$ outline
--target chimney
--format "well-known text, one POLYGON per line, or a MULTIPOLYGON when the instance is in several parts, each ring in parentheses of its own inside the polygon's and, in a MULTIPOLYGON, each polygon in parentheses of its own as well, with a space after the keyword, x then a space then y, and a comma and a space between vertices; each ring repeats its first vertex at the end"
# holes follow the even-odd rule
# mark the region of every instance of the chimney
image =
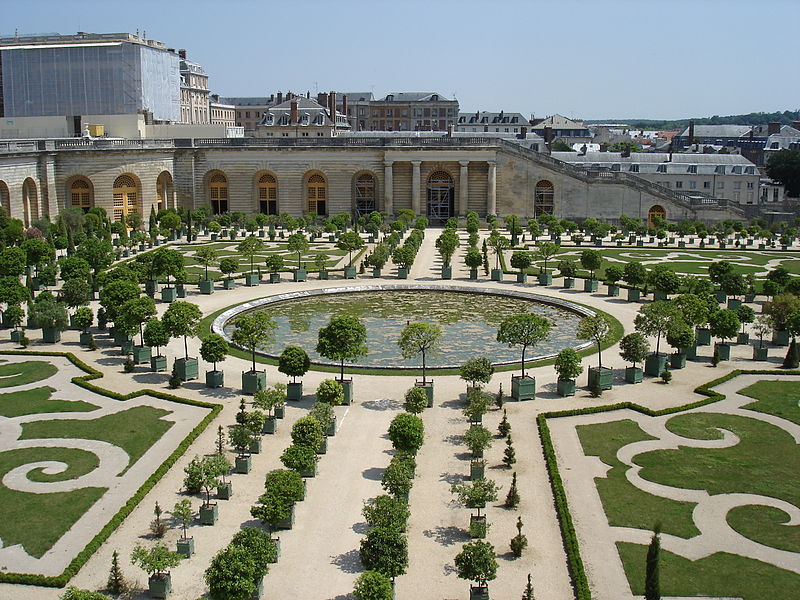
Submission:
POLYGON ((691 146, 694 142, 694 121, 689 121, 688 132, 688 144, 691 146))
POLYGON ((673 152, 673 143, 674 142, 670 141, 669 148, 669 156, 667 162, 672 162, 673 152))
POLYGON ((793 121, 791 125, 791 127, 800 131, 800 121, 793 121))
POLYGON ((521 134, 521 136, 520 134, 521 139, 526 139, 527 133, 527 127, 524 127, 524 126, 520 128, 521 134))
POLYGON ((580 149, 579 155, 581 156, 585 156, 587 152, 588 149, 586 144, 583 144, 580 149))
POLYGON ((348 99, 347 95, 343 95, 342 97, 343 111, 342 111, 344 115, 348 115, 348 99))
POLYGON ((335 123, 336 107, 336 91, 330 91, 329 94, 330 108, 330 112, 331 118, 335 123))
POLYGON ((307 99, 310 99, 310 91, 307 90, 307 99))
POLYGON ((545 139, 545 143, 550 144, 553 140, 553 131, 551 127, 545 126, 543 130, 544 138, 545 139))
POLYGON ((277 94, 277 104, 281 104, 283 101, 283 94, 280 90, 277 94))
POLYGON ((599 145, 599 151, 602 152, 608 152, 608 144, 606 143, 602 143, 600 144, 599 145))
POLYGON ((187 58, 187 53, 186 49, 179 49, 178 52, 180 59, 186 60, 187 58))
POLYGON ((777 134, 780 132, 781 124, 780 122, 769 122, 768 125, 768 129, 767 134, 770 135, 777 134))
POLYGON ((328 106, 328 97, 327 93, 322 92, 318 92, 317 95, 317 100, 318 104, 319 104, 326 107, 328 106))
POLYGON ((274 102, 274 94, 271 94, 269 100, 269 102, 270 104, 274 102))
POLYGON ((290 104, 290 124, 298 124, 298 104, 296 100, 292 100, 290 104))

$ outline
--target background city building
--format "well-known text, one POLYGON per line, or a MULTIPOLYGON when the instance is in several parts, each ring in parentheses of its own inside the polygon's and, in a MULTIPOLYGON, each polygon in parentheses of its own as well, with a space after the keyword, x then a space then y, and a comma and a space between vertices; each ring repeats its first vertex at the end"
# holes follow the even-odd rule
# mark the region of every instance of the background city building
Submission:
POLYGON ((449 99, 435 92, 401 92, 388 94, 379 100, 371 100, 367 129, 374 131, 428 131, 432 130, 445 131, 451 126, 455 125, 459 110, 458 101, 449 99))

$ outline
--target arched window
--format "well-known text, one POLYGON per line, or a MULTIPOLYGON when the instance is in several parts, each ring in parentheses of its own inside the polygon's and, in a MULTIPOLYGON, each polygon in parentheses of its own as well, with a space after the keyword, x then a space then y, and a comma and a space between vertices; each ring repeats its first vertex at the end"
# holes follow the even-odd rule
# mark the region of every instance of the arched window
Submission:
POLYGON ((0 180, 0 206, 5 212, 6 216, 11 216, 10 193, 8 187, 6 183, 0 180))
POLYGON ((307 202, 308 212, 320 215, 327 215, 327 185, 324 177, 319 174, 313 174, 308 178, 307 185, 307 202))
POLYGON ((377 210, 376 195, 376 188, 375 179, 373 175, 369 173, 362 173, 356 178, 355 185, 355 211, 357 217, 368 214, 377 210))
POLYGON ((81 178, 73 181, 70 187, 70 199, 71 207, 81 209, 85 214, 93 205, 92 191, 91 184, 86 180, 81 178))
POLYGON ((222 214, 228 212, 228 183, 224 174, 220 172, 216 172, 211 177, 209 181, 209 190, 210 202, 213 214, 222 214))
POLYGON ((545 214, 554 215, 554 186, 549 180, 542 180, 536 183, 534 194, 534 218, 545 214))
POLYGON ((258 181, 258 188, 259 208, 261 213, 271 215, 278 215, 277 189, 277 182, 274 176, 270 174, 263 174, 258 181))
POLYGON ((24 223, 26 227, 30 227, 32 222, 39 219, 39 209, 38 194, 36 184, 31 178, 27 178, 23 183, 22 191, 23 193, 24 223))
POLYGON ((655 227, 655 220, 658 218, 662 219, 666 219, 666 210, 662 206, 658 205, 654 205, 649 209, 648 214, 648 227, 655 227))
POLYGON ((427 186, 427 215, 430 221, 435 224, 440 224, 444 222, 454 214, 454 203, 455 199, 453 179, 450 174, 445 171, 435 171, 429 176, 427 186))
POLYGON ((163 171, 158 177, 156 183, 156 192, 157 196, 156 201, 156 210, 158 211, 169 208, 175 208, 174 203, 174 188, 172 176, 168 171, 163 171))
POLYGON ((113 187, 113 219, 116 221, 124 221, 129 213, 138 213, 138 186, 136 180, 130 175, 122 175, 116 178, 113 187))

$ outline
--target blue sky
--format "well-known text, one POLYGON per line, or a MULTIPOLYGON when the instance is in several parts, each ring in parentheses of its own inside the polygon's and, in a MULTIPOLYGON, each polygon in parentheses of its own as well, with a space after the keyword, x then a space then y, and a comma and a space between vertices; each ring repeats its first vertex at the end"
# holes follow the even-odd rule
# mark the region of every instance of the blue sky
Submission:
POLYGON ((139 31, 174 48, 183 48, 209 72, 211 89, 224 96, 267 95, 276 91, 373 91, 377 97, 395 91, 433 91, 458 97, 462 110, 507 110, 542 116, 556 113, 583 118, 677 118, 800 109, 800 72, 795 24, 800 16, 798 0, 556 0, 552 1, 396 0, 304 0, 300 2, 261 0, 58 0, 3 0, 0 33, 57 33, 139 31))

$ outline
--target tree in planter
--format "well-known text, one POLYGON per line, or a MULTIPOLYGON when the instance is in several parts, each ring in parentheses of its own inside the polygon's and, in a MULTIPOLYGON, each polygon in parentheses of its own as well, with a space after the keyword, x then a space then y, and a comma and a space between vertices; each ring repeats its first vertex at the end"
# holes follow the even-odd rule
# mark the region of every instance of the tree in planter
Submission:
POLYGON ((560 251, 560 245, 547 241, 537 242, 537 258, 543 261, 543 265, 539 272, 547 275, 548 271, 547 265, 550 259, 557 255, 560 251))
POLYGON ((495 482, 489 479, 477 479, 468 483, 458 484, 451 485, 451 493, 456 495, 458 503, 466 508, 477 510, 477 518, 481 517, 481 508, 484 508, 487 502, 492 502, 497 500, 497 494, 500 489, 495 482))
POLYGON ((256 580, 261 578, 267 571, 266 564, 259 565, 252 554, 247 549, 237 546, 230 545, 216 554, 204 575, 211 597, 217 600, 249 600, 258 590, 256 580))
POLYGON ((352 266, 352 255, 354 251, 358 250, 364 246, 364 242, 358 233, 350 231, 352 232, 346 232, 340 235, 336 245, 338 249, 348 253, 348 267, 352 266))
POLYGON ((203 316, 198 306, 195 304, 183 301, 176 301, 171 304, 162 317, 162 321, 165 329, 171 337, 183 337, 185 352, 185 359, 188 359, 188 344, 187 337, 196 335, 199 323, 203 316))
POLYGON ((254 259, 256 255, 264 251, 264 243, 260 238, 250 235, 238 244, 236 248, 237 253, 249 259, 250 265, 250 274, 254 273, 254 259))
POLYGON ((256 363, 255 358, 257 349, 266 347, 272 343, 274 339, 274 331, 277 325, 269 315, 263 312, 257 312, 251 315, 243 315, 237 318, 234 322, 234 330, 231 336, 232 341, 236 344, 245 348, 251 352, 251 373, 256 372, 256 363))
POLYGON ((140 334, 141 344, 144 345, 144 339, 143 324, 148 321, 157 314, 154 300, 148 296, 142 296, 137 298, 126 301, 121 308, 119 316, 115 324, 128 334, 136 333, 137 329, 140 334))
POLYGON ((493 230, 488 239, 488 244, 495 254, 496 260, 496 265, 495 269, 500 269, 501 267, 500 258, 503 250, 509 248, 511 244, 509 239, 501 235, 495 230, 493 230))
POLYGON ((459 578, 475 582, 478 588, 486 589, 489 581, 495 580, 498 566, 495 556, 494 547, 489 543, 481 540, 477 540, 463 545, 461 552, 455 558, 455 564, 457 572, 459 578))
POLYGON ((88 303, 92 293, 92 287, 86 279, 69 279, 64 282, 60 294, 61 299, 66 306, 73 309, 88 303))
POLYGON ((678 315, 675 304, 668 301, 655 301, 641 307, 637 315, 634 320, 634 325, 636 330, 646 335, 656 337, 656 347, 654 355, 659 355, 661 337, 665 334, 678 315))
POLYGON ((297 346, 287 346, 281 354, 279 358, 278 367, 278 371, 288 376, 292 377, 292 383, 296 383, 296 378, 304 376, 310 368, 311 362, 307 353, 301 348, 297 346))
POLYGON ((554 366, 558 376, 558 381, 574 381, 584 370, 581 364, 581 356, 577 351, 571 348, 565 348, 559 352, 554 361, 554 366))
POLYGON ((292 441, 295 446, 304 446, 310 448, 316 452, 322 445, 325 439, 324 430, 319 421, 311 416, 306 416, 297 420, 292 427, 291 432, 292 441))
POLYGON ((514 556, 518 558, 521 557, 524 550, 528 544, 527 537, 522 532, 523 523, 521 517, 518 516, 516 526, 518 534, 512 538, 510 542, 510 547, 514 556))
POLYGON ((789 315, 800 308, 800 298, 790 293, 780 293, 773 298, 773 300, 764 304, 762 309, 763 313, 769 315, 772 319, 773 328, 776 330, 786 330, 786 321, 789 315))
POLYGON ((167 288, 170 286, 170 277, 179 278, 184 271, 184 261, 183 256, 179 251, 166 248, 160 248, 153 253, 153 270, 158 275, 165 275, 167 288))
POLYGON ((604 276, 607 285, 612 286, 616 286, 618 281, 624 278, 624 269, 622 266, 614 264, 609 266, 605 269, 604 276))
POLYGON ((201 491, 205 494, 205 501, 203 505, 207 507, 211 504, 211 489, 219 486, 225 475, 230 471, 231 467, 230 463, 221 455, 217 454, 212 456, 206 456, 202 458, 196 457, 189 463, 185 469, 184 487, 191 493, 197 493, 201 491))
POLYGON ((178 553, 169 551, 166 547, 158 545, 148 549, 138 544, 134 548, 131 555, 131 562, 146 572, 150 578, 163 578, 169 576, 169 569, 178 566, 181 561, 181 557, 178 553))
POLYGON ((369 527, 381 527, 402 532, 406 530, 407 523, 410 513, 407 502, 389 495, 381 495, 365 503, 362 509, 362 514, 369 527))
POLYGON ((397 457, 397 453, 385 470, 381 477, 381 485, 385 491, 394 497, 406 501, 412 485, 412 481, 414 477, 414 471, 411 464, 406 461, 398 461, 393 459, 397 457))
POLYGON ((75 325, 84 333, 88 333, 88 329, 93 324, 94 316, 92 309, 87 306, 82 306, 75 312, 75 325))
POLYGON ((229 347, 227 341, 221 335, 212 333, 202 339, 200 350, 200 354, 204 361, 213 363, 213 372, 217 373, 217 362, 223 362, 227 357, 229 347))
POLYGON ((451 229, 445 229, 441 235, 436 240, 435 245, 441 257, 444 266, 449 266, 452 257, 460 244, 459 236, 451 229))
POLYGON ((174 506, 172 512, 173 517, 178 521, 182 528, 182 539, 184 540, 188 539, 187 530, 188 524, 193 520, 194 516, 190 500, 184 499, 177 502, 174 506))
POLYGON ((644 334, 635 332, 623 337, 620 341, 620 356, 626 361, 632 363, 632 367, 636 369, 636 364, 644 362, 650 350, 649 342, 644 334))
POLYGON ((415 250, 404 245, 396 248, 392 253, 392 260, 398 268, 408 270, 414 262, 415 256, 415 250))
POLYGON ((415 415, 422 413, 427 407, 427 393, 422 387, 414 386, 407 390, 404 397, 405 405, 405 410, 409 413, 415 415))
POLYGON ((423 322, 417 322, 409 324, 402 330, 398 344, 405 359, 409 359, 414 357, 419 353, 422 357, 422 384, 426 385, 426 355, 435 353, 442 334, 441 328, 437 325, 423 322))
POLYGON ((582 251, 580 258, 581 267, 589 271, 589 279, 594 281, 594 275, 596 270, 599 269, 603 262, 602 256, 598 250, 590 249, 582 251))
POLYGON ((299 270, 302 266, 301 261, 301 255, 309 250, 310 245, 306 236, 302 233, 294 233, 287 238, 287 250, 291 252, 297 253, 297 266, 299 270))
POLYGON ((495 369, 490 360, 485 357, 478 357, 466 361, 459 369, 460 378, 470 383, 472 387, 481 387, 480 384, 488 384, 491 378, 494 373, 495 369))
POLYGON ((678 314, 683 322, 692 327, 699 327, 707 324, 712 301, 716 310, 716 301, 713 297, 688 293, 690 294, 682 294, 674 298, 672 302, 677 314, 678 314))
POLYGON ((361 562, 365 569, 378 572, 392 579, 404 573, 408 565, 408 555, 407 540, 405 536, 396 530, 377 527, 367 532, 366 537, 361 541, 359 554, 361 562))
POLYGON ((524 273, 532 264, 532 258, 530 253, 526 251, 513 251, 510 261, 512 267, 518 269, 520 273, 524 273))
POLYGON ((424 425, 421 419, 414 415, 406 413, 401 413, 394 417, 389 427, 388 436, 395 450, 408 452, 412 454, 416 453, 422 445, 424 440, 424 425))
POLYGON ((220 272, 227 278, 225 279, 230 279, 230 275, 238 270, 239 263, 238 258, 234 257, 225 257, 220 260, 219 264, 220 272))
POLYGON ((216 264, 218 257, 218 253, 216 249, 211 246, 204 246, 195 251, 195 257, 204 268, 204 279, 208 282, 208 267, 216 264))
POLYGON ((527 348, 536 344, 548 338, 552 323, 544 317, 531 313, 522 313, 505 318, 501 322, 497 334, 497 342, 506 343, 510 346, 522 345, 521 370, 521 377, 525 378, 525 356, 527 348))
POLYGON ((759 349, 763 347, 763 337, 768 334, 773 330, 772 319, 767 315, 762 314, 755 318, 753 329, 756 334, 759 338, 759 349))
POLYGON ((695 341, 695 335, 692 327, 680 320, 676 320, 668 327, 666 334, 666 340, 669 345, 675 349, 677 355, 687 348, 691 347, 695 341))
POLYGON ((579 321, 576 337, 581 340, 591 341, 596 345, 598 354, 598 368, 602 369, 601 347, 605 343, 610 341, 613 335, 612 325, 608 318, 603 314, 598 314, 584 317, 579 321))
POLYGON ((470 246, 464 256, 464 261, 465 265, 471 269, 477 270, 482 264, 483 260, 482 256, 478 248, 470 246))
POLYGON ((724 309, 716 312, 709 317, 709 322, 712 335, 721 339, 724 345, 727 340, 736 337, 741 324, 735 311, 724 309))
POLYGON ((254 527, 244 527, 233 536, 229 545, 230 547, 241 548, 245 550, 254 559, 255 563, 263 569, 265 575, 267 571, 266 565, 277 560, 277 547, 269 534, 258 528, 254 527))
POLYGON ((267 411, 270 418, 272 418, 274 410, 285 403, 285 388, 281 383, 266 389, 260 389, 255 392, 253 398, 253 404, 255 408, 267 411))
POLYGON ((319 423, 324 433, 327 432, 329 428, 335 421, 335 413, 331 405, 323 402, 316 402, 311 408, 308 415, 319 423))
POLYGON ((366 337, 366 328, 357 317, 350 315, 341 315, 331 318, 329 324, 319 330, 316 352, 328 359, 340 361, 340 379, 344 381, 344 360, 352 360, 367 354, 366 337))
POLYGON ((394 590, 392 584, 391 579, 379 572, 375 571, 364 571, 356 580, 354 586, 353 595, 356 600, 392 600, 394 596, 394 590))
POLYGON ((575 277, 578 269, 577 264, 572 258, 566 258, 559 261, 557 267, 558 265, 559 275, 566 279, 570 279, 575 277))
POLYGON ((676 293, 680 288, 681 282, 681 278, 665 264, 661 263, 654 266, 648 275, 648 283, 657 291, 665 295, 676 293))
POLYGON ((321 272, 326 270, 328 260, 330 259, 329 255, 321 253, 317 253, 314 257, 314 263, 317 270, 321 272))
POLYGON ((151 318, 145 325, 142 336, 143 342, 145 345, 156 348, 156 356, 161 356, 160 351, 160 347, 166 346, 170 340, 170 335, 162 322, 156 318, 151 318))
POLYGON ((638 262, 630 262, 625 264, 623 271, 623 275, 622 280, 624 281, 633 288, 638 289, 647 282, 648 274, 646 267, 642 264, 638 262))
POLYGON ((316 394, 317 402, 326 403, 332 406, 336 406, 342 404, 345 399, 344 389, 341 383, 332 379, 324 379, 318 387, 316 394))
POLYGON ((285 449, 280 458, 286 468, 300 472, 310 471, 314 469, 318 458, 314 449, 305 446, 291 445, 285 449))
POLYGON ((483 426, 475 425, 469 427, 464 435, 464 439, 465 443, 471 452, 473 456, 478 457, 482 456, 483 452, 491 446, 492 440, 491 432, 483 426))
POLYGON ((736 309, 736 313, 742 325, 740 333, 743 335, 745 334, 745 327, 746 325, 754 322, 755 318, 755 312, 753 308, 747 305, 743 304, 736 309))
POLYGON ((43 292, 34 303, 29 315, 29 320, 38 328, 60 331, 65 330, 68 324, 68 314, 66 309, 63 304, 58 303, 52 296, 43 296, 43 292))

